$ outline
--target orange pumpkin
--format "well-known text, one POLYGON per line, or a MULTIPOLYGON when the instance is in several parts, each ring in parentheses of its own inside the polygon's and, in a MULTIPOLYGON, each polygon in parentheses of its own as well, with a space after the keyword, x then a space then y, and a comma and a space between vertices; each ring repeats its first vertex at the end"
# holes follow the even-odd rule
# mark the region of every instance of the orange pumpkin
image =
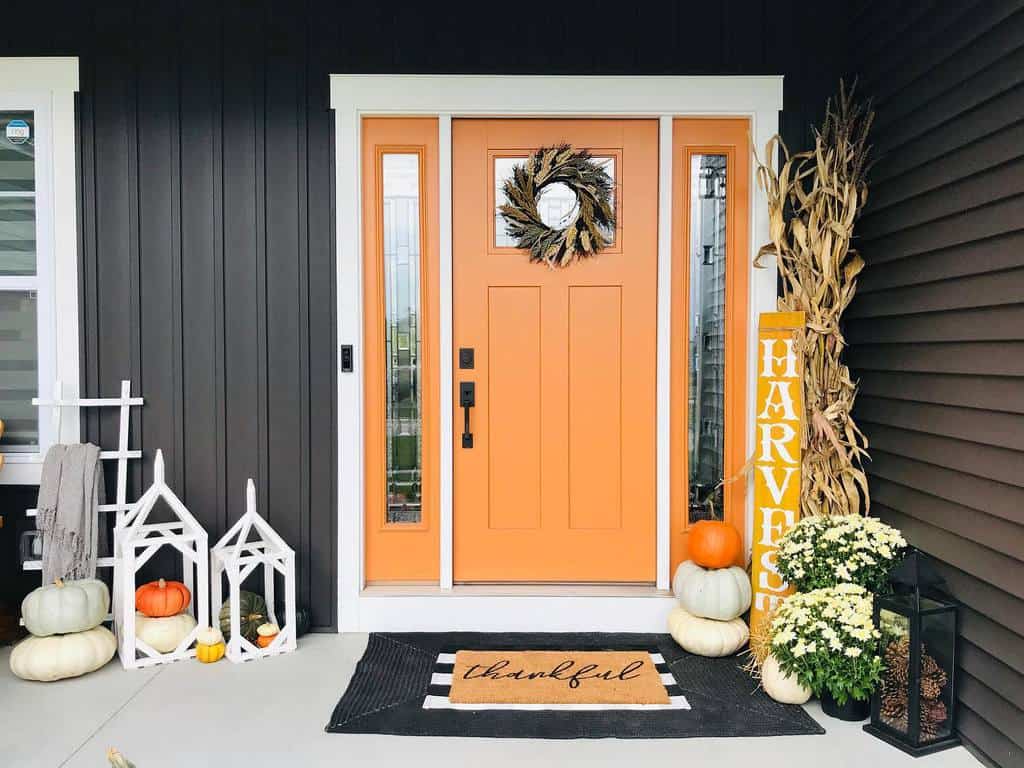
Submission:
POLYGON ((272 643, 279 633, 279 629, 277 625, 270 623, 264 623, 257 628, 257 634, 256 643, 259 648, 266 648, 272 643))
POLYGON ((698 522, 691 527, 689 539, 689 550, 692 560, 702 567, 715 569, 728 567, 736 563, 741 553, 742 543, 739 532, 730 524, 720 521, 705 521, 698 522))
POLYGON ((137 588, 135 595, 136 609, 148 617, 155 618, 175 616, 183 611, 189 604, 191 597, 190 590, 181 582, 159 579, 158 581, 150 582, 137 588))

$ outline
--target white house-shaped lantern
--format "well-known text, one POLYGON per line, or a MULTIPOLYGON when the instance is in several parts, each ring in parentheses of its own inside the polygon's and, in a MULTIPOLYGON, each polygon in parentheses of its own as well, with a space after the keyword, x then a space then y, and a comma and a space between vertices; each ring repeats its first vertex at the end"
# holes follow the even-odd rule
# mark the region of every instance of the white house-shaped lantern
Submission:
POLYGON ((208 537, 205 530, 166 484, 162 452, 158 450, 154 460, 154 482, 126 514, 124 526, 115 530, 115 619, 121 663, 126 669, 146 667, 196 656, 194 646, 198 630, 208 625, 209 605, 208 537), (171 651, 159 652, 136 636, 135 590, 137 573, 162 547, 171 547, 179 552, 182 559, 183 582, 191 592, 191 600, 186 610, 196 621, 196 625, 171 651), (154 509, 160 498, 168 505, 174 519, 169 522, 149 522, 154 509))
POLYGON ((255 487, 252 479, 248 479, 246 493, 246 512, 225 534, 211 551, 212 569, 212 602, 215 616, 219 616, 223 605, 222 588, 222 574, 227 576, 230 613, 230 637, 226 646, 226 656, 233 662, 238 663, 296 650, 295 553, 257 512, 255 487), (278 625, 279 632, 266 647, 259 647, 242 636, 240 629, 240 595, 243 582, 261 565, 263 569, 264 597, 270 622, 278 625), (283 625, 278 621, 275 612, 275 573, 281 573, 285 591, 283 625))

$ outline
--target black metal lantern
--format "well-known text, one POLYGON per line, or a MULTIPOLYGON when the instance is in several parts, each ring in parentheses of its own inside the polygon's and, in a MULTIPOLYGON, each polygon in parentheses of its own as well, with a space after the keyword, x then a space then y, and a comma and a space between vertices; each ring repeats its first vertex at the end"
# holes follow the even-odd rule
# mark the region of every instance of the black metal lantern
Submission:
POLYGON ((938 591, 941 578, 922 553, 915 550, 889 572, 894 594, 874 597, 874 620, 881 633, 881 651, 885 668, 882 681, 872 697, 870 723, 864 726, 864 730, 914 756, 922 756, 960 744, 955 729, 956 688, 955 667, 959 605, 938 591))

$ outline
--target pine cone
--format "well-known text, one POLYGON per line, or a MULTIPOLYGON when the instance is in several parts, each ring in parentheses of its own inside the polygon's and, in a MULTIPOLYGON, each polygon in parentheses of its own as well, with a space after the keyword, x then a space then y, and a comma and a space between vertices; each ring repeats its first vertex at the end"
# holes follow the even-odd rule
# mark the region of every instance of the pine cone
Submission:
POLYGON ((903 639, 890 643, 886 649, 884 659, 888 677, 904 687, 908 681, 909 653, 909 639, 903 639))
POLYGON ((887 721, 893 721, 905 716, 906 712, 906 702, 894 696, 883 696, 880 703, 880 713, 883 719, 887 721))
POLYGON ((941 731, 947 720, 947 710, 943 702, 939 701, 922 702, 922 706, 920 726, 920 735, 923 740, 930 740, 939 736, 941 731))
POLYGON ((944 682, 932 677, 927 678, 922 678, 921 683, 921 697, 926 700, 933 700, 939 697, 944 686, 944 682))

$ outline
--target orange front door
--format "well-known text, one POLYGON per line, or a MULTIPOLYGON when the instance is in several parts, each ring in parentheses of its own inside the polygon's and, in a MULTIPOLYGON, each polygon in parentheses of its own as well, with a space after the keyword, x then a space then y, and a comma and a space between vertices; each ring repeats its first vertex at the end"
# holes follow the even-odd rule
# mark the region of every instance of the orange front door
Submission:
POLYGON ((654 582, 656 565, 655 434, 658 124, 649 120, 596 120, 469 119, 453 121, 453 181, 454 511, 454 577, 456 581, 577 582, 654 582), (533 262, 507 242, 495 202, 502 175, 537 148, 565 141, 604 159, 614 179, 618 224, 613 245, 597 257, 556 270, 533 262), (465 410, 460 406, 460 387, 473 384, 475 404, 468 410, 472 447, 463 447, 465 410), (472 367, 459 351, 472 349, 472 367))

